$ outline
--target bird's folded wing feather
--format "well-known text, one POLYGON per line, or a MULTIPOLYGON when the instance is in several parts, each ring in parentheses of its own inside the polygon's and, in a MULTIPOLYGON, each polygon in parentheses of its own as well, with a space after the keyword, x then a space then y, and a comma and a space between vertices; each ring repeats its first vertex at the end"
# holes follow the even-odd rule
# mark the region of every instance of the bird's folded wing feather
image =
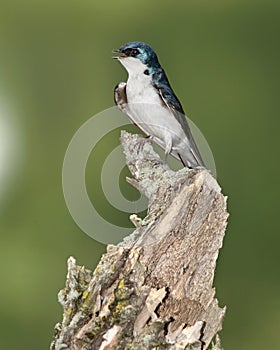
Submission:
POLYGON ((127 113, 126 110, 128 109, 127 102, 126 87, 126 83, 124 82, 119 82, 121 83, 117 84, 114 90, 114 99, 115 103, 122 112, 127 113))
MULTIPOLYGON (((182 107, 180 103, 176 97, 172 92, 171 88, 166 85, 157 84, 156 86, 158 90, 163 103, 170 109, 175 117, 181 124, 190 144, 191 151, 194 157, 199 165, 204 166, 200 153, 193 138, 182 107)), ((114 92, 114 99, 116 104, 120 110, 128 116, 132 123, 139 127, 144 133, 148 135, 148 134, 144 128, 138 125, 136 120, 135 120, 130 112, 126 92, 126 82, 121 82, 115 87, 114 92)), ((164 149, 164 146, 160 140, 156 138, 153 138, 158 145, 164 149)), ((177 159, 182 160, 180 156, 176 153, 171 152, 177 159)))
POLYGON ((182 107, 179 101, 173 92, 169 84, 164 84, 156 83, 155 85, 158 90, 163 103, 169 108, 175 117, 181 125, 188 140, 190 145, 190 150, 199 165, 204 166, 204 162, 203 161, 200 153, 193 137, 188 123, 182 107))

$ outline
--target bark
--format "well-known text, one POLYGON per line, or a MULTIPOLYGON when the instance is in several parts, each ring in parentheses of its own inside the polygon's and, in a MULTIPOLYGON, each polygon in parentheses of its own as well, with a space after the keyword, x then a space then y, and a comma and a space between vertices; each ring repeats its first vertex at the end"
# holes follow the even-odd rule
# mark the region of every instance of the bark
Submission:
POLYGON ((63 321, 56 325, 54 338, 50 349, 98 349, 102 350, 117 349, 185 349, 190 350, 221 349, 218 333, 222 328, 222 322, 226 309, 219 307, 213 286, 214 273, 219 250, 222 246, 227 220, 226 201, 217 182, 205 168, 199 168, 191 170, 184 168, 176 172, 170 170, 154 151, 148 139, 122 131, 121 140, 126 157, 126 161, 133 177, 129 182, 149 198, 148 215, 142 220, 135 215, 130 216, 136 227, 135 231, 116 246, 108 245, 107 250, 93 273, 83 267, 77 266, 74 258, 69 257, 66 287, 59 294, 59 301, 63 307, 63 321))

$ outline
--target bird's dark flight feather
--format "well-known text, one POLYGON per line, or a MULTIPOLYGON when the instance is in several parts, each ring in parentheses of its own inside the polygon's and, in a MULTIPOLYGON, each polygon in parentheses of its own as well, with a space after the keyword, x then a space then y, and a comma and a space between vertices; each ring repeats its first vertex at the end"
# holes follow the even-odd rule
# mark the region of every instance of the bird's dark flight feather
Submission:
MULTIPOLYGON (((189 141, 191 147, 191 151, 199 166, 205 166, 200 153, 194 139, 192 135, 183 109, 178 99, 174 93, 171 88, 168 80, 163 69, 161 67, 154 75, 154 85, 157 89, 159 91, 159 95, 163 102, 172 112, 174 116, 179 122, 182 126, 185 133, 189 141)), ((180 155, 178 155, 182 162, 184 162, 180 155)), ((188 164, 184 164, 185 166, 188 164)))

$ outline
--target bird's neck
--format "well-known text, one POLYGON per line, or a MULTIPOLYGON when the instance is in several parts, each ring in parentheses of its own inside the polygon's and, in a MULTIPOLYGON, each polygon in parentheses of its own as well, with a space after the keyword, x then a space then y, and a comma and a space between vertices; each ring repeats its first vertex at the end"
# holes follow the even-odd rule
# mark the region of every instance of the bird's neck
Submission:
POLYGON ((158 64, 154 66, 150 66, 147 64, 142 63, 140 60, 132 57, 128 57, 123 60, 121 60, 122 65, 124 66, 127 71, 129 75, 129 78, 133 79, 143 75, 145 76, 143 78, 147 77, 152 78, 152 76, 162 70, 159 64, 158 64))

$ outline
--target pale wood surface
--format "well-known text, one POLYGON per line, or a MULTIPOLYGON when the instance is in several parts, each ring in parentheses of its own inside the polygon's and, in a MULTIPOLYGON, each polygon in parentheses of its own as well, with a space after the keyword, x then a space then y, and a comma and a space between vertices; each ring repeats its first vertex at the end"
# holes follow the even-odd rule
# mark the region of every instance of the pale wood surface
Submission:
POLYGON ((126 162, 134 178, 127 180, 149 198, 149 209, 146 218, 142 220, 135 215, 131 219, 137 225, 135 231, 117 246, 109 245, 99 264, 93 273, 76 265, 75 258, 69 258, 66 286, 59 294, 59 300, 64 309, 62 322, 56 325, 54 340, 50 349, 98 349, 102 350, 117 349, 178 349, 198 350, 211 349, 220 350, 221 346, 217 333, 221 330, 225 309, 219 307, 213 286, 214 274, 219 251, 222 245, 227 221, 226 198, 221 194, 221 190, 215 179, 203 168, 192 170, 184 168, 177 172, 170 170, 154 151, 149 140, 123 131, 121 139, 126 157, 126 162), (215 344, 210 342, 215 338, 215 344))

